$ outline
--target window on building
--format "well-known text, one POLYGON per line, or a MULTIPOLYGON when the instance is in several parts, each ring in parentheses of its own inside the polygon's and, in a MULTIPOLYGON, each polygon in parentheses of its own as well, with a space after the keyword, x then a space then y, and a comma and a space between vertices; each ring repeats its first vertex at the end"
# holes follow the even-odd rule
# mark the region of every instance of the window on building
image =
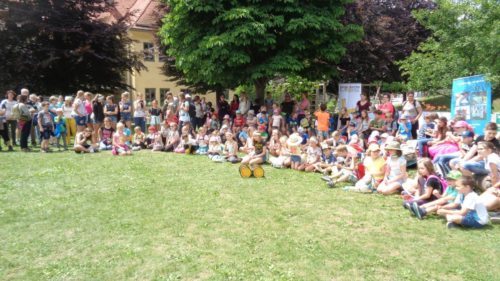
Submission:
POLYGON ((166 62, 168 60, 168 56, 166 54, 166 47, 161 45, 159 48, 159 59, 158 57, 159 62, 166 62))
POLYGON ((167 94, 170 90, 169 88, 160 88, 160 103, 163 105, 166 98, 167 94))
POLYGON ((156 99, 156 89, 154 88, 145 88, 145 96, 146 102, 149 106, 153 100, 156 99))
POLYGON ((143 49, 144 61, 154 61, 154 44, 149 42, 144 42, 143 45, 143 49))

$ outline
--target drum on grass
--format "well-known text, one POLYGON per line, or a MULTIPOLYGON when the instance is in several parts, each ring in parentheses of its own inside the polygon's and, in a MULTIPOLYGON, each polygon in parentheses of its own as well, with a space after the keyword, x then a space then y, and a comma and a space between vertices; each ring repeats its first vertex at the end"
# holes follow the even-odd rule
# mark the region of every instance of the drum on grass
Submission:
POLYGON ((247 178, 251 177, 260 178, 264 177, 265 173, 264 174, 264 169, 259 165, 253 166, 255 167, 250 167, 250 166, 246 164, 242 164, 241 166, 240 164, 239 170, 240 176, 243 178, 247 178))

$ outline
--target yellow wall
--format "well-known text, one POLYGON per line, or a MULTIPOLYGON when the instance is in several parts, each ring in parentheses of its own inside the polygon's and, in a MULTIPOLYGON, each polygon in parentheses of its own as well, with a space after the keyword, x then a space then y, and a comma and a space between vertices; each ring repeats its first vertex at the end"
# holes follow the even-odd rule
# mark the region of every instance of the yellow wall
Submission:
MULTIPOLYGON (((160 101, 160 88, 168 88, 175 96, 181 93, 181 89, 185 89, 188 87, 176 85, 176 82, 168 81, 170 79, 162 73, 161 68, 164 63, 159 61, 159 53, 158 48, 155 48, 154 57, 154 61, 142 61, 147 68, 139 73, 135 72, 127 74, 126 80, 135 90, 132 91, 132 97, 139 93, 144 95, 146 88, 156 88, 156 99, 160 101)), ((157 31, 153 30, 131 29, 129 33, 130 38, 138 42, 133 42, 131 49, 132 52, 137 52, 141 54, 143 53, 143 43, 146 42, 153 43, 157 47, 154 33, 157 31)), ((205 95, 207 101, 215 102, 215 93, 209 93, 205 95)))

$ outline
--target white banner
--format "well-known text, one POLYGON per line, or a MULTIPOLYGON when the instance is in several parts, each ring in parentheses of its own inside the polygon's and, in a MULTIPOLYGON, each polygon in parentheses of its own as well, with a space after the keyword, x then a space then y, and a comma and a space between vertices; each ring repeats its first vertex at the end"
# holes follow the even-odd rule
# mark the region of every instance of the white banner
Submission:
POLYGON ((349 113, 350 113, 356 110, 356 105, 359 100, 360 100, 360 96, 362 91, 362 84, 360 83, 347 83, 343 84, 339 84, 339 99, 337 105, 337 106, 339 110, 344 107, 346 107, 349 113))

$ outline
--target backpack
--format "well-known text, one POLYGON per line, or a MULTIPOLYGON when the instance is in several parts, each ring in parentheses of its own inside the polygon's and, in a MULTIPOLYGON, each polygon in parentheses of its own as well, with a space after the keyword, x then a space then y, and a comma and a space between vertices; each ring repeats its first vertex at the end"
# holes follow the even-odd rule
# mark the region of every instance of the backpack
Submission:
POLYGON ((191 120, 195 120, 194 119, 196 116, 196 108, 194 104, 195 103, 189 102, 189 115, 191 120))
POLYGON ((448 186, 448 184, 446 180, 440 176, 434 175, 430 175, 427 179, 427 181, 432 178, 437 178, 440 183, 442 187, 442 189, 440 193, 443 194, 446 190, 448 186))
POLYGON ((21 119, 20 118, 21 112, 20 113, 19 103, 17 103, 13 106, 12 110, 11 117, 12 118, 15 120, 21 119))

